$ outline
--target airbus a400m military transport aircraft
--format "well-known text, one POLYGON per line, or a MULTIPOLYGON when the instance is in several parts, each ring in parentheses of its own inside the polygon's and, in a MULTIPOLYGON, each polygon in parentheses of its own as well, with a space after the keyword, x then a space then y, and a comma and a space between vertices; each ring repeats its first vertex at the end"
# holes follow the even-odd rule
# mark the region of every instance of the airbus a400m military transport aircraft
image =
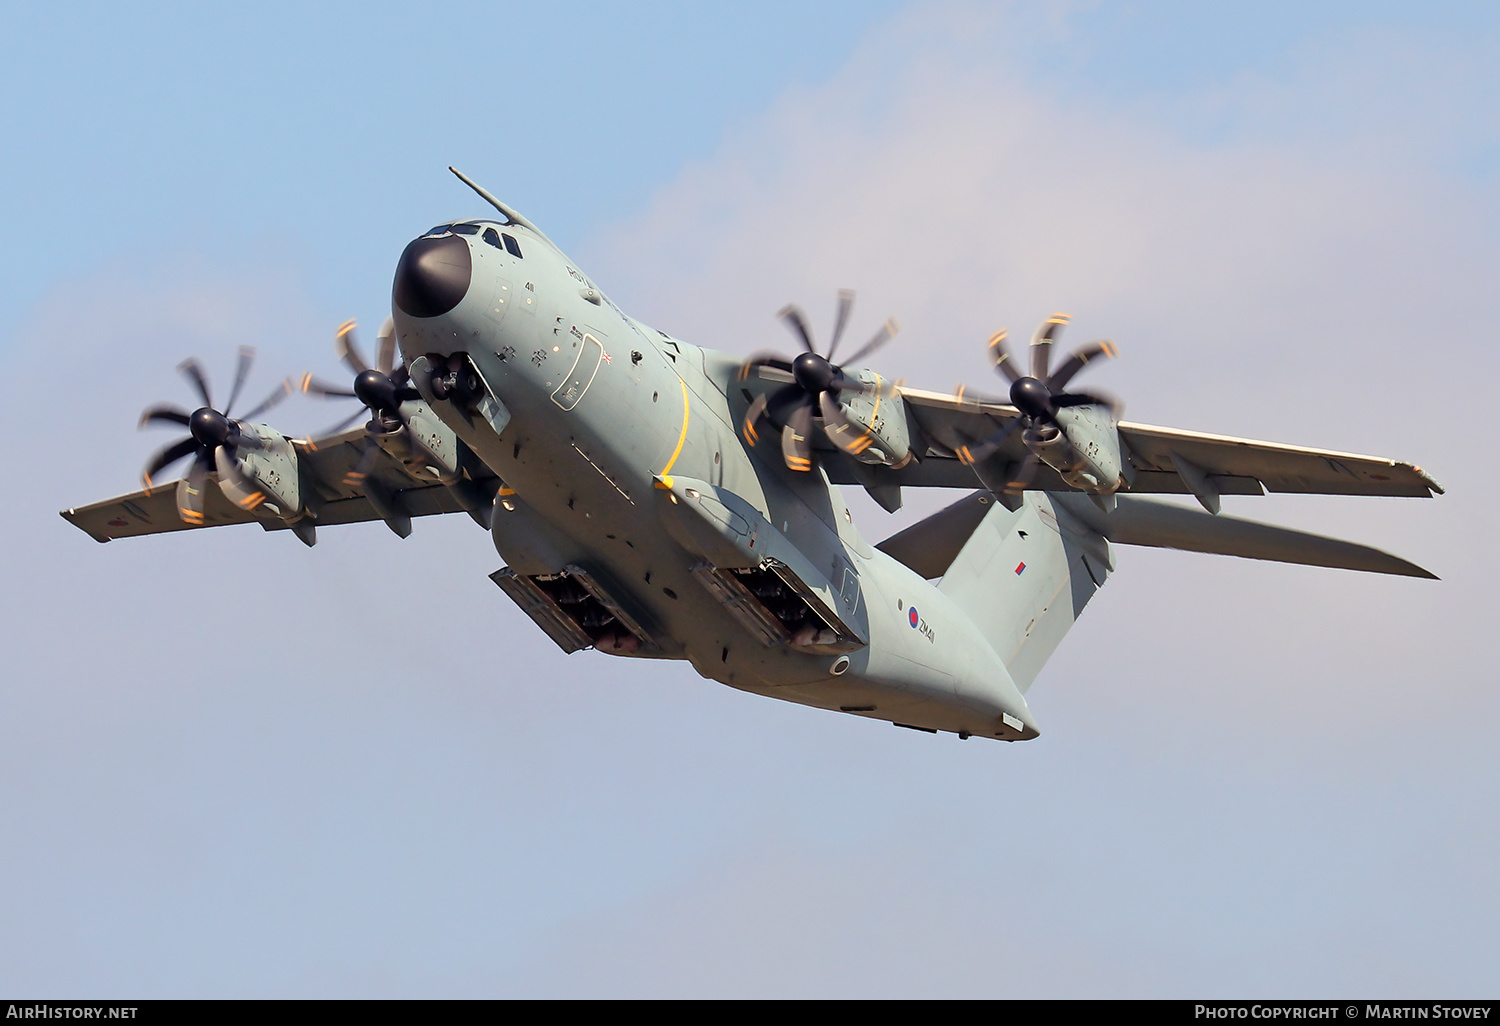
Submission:
POLYGON ((903 388, 860 366, 895 333, 890 321, 862 348, 836 363, 853 296, 844 292, 826 353, 799 310, 782 311, 801 352, 740 358, 696 347, 629 317, 528 220, 459 174, 501 217, 442 223, 409 244, 396 267, 391 318, 380 332, 376 365, 368 367, 347 326, 338 336, 352 388, 304 377, 303 391, 356 398, 371 417, 365 427, 312 440, 292 439, 255 420, 283 391, 239 419, 230 415, 250 365, 244 352, 229 400, 220 411, 196 362, 182 365, 203 403, 197 410, 152 406, 142 419, 189 430, 149 461, 146 490, 62 514, 98 540, 241 522, 290 531, 311 546, 320 527, 379 519, 404 538, 415 516, 463 511, 488 528, 505 565, 490 577, 563 651, 689 661, 701 675, 745 691, 934 732, 1024 741, 1039 734, 1025 695, 1045 662, 1113 567, 1112 542, 1431 578, 1414 564, 1364 546, 1220 515, 1220 495, 1272 491, 1427 497, 1442 489, 1418 467, 1388 460, 1120 422, 1117 407, 1097 392, 1071 390, 1077 374, 1114 346, 1094 342, 1054 366, 1050 352, 1067 318, 1056 314, 1034 333, 1024 369, 998 333, 989 353, 1009 385, 1008 401, 903 388), (838 485, 860 485, 892 512, 906 487, 960 488, 970 493, 939 513, 873 546, 857 531, 838 485), (188 472, 173 488, 154 485, 163 468, 191 456, 188 472), (1204 509, 1148 497, 1152 492, 1194 496, 1204 509))

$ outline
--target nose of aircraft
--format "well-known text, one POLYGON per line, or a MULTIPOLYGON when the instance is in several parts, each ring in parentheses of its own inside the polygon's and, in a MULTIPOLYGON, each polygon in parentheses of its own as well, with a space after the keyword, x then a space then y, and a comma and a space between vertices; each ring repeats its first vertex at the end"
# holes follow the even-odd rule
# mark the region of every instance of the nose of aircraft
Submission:
POLYGON ((451 234, 435 238, 421 238, 410 243, 401 256, 394 279, 393 299, 396 306, 410 316, 425 318, 440 316, 454 309, 465 297, 471 280, 472 260, 468 245, 463 237, 451 234))

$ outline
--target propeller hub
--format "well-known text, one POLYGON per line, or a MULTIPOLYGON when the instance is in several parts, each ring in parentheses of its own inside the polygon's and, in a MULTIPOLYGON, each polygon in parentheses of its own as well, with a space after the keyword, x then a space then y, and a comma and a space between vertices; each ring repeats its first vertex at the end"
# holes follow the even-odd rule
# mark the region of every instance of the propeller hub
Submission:
POLYGON ((837 377, 834 369, 827 359, 814 353, 801 353, 792 362, 792 372, 797 383, 806 393, 815 395, 828 389, 837 377))
POLYGON ((223 414, 208 407, 203 407, 191 414, 189 420, 189 429, 193 437, 199 444, 210 448, 230 444, 232 439, 237 439, 238 431, 233 422, 223 414))
POLYGON ((1010 400, 1021 411, 1034 419, 1043 420, 1052 420, 1055 412, 1052 395, 1046 384, 1035 377, 1024 376, 1017 379, 1010 388, 1010 400))
POLYGON ((387 375, 372 369, 366 369, 356 376, 353 387, 355 394, 366 407, 372 410, 392 412, 399 406, 396 396, 397 389, 392 381, 387 375))

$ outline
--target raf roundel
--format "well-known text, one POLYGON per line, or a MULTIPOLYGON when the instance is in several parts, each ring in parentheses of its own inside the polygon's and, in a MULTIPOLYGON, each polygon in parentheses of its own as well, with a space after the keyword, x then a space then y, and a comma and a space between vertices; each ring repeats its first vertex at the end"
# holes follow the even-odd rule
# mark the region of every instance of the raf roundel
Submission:
POLYGON ((914 606, 909 607, 909 620, 911 627, 916 628, 919 622, 919 616, 918 612, 914 606))

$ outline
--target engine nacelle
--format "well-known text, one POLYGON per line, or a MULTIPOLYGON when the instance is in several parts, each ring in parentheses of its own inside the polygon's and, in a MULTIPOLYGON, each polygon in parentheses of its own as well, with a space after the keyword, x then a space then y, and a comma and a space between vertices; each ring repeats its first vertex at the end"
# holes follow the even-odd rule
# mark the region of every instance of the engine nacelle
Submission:
POLYGON ((241 434, 251 434, 261 443, 259 448, 241 447, 238 451, 238 469, 245 479, 262 493, 262 499, 256 500, 254 492, 243 496, 232 493, 238 490, 235 483, 221 474, 220 487, 230 499, 245 508, 264 506, 281 518, 289 521, 299 518, 304 511, 301 498, 301 485, 297 454, 292 444, 285 436, 264 425, 240 423, 241 434))
POLYGON ((845 414, 854 427, 853 431, 834 425, 824 425, 831 438, 839 436, 836 443, 853 451, 862 463, 900 468, 910 461, 911 455, 907 416, 904 402, 891 384, 872 371, 862 370, 850 376, 872 387, 868 393, 842 392, 839 397, 845 414))
POLYGON ((458 442, 454 431, 441 421, 425 402, 409 401, 402 404, 401 411, 407 426, 405 430, 393 419, 394 430, 374 436, 377 443, 391 455, 422 476, 431 475, 446 484, 452 484, 460 479, 460 462, 458 442))
POLYGON ((1119 439, 1114 416, 1109 408, 1101 405, 1086 405, 1061 408, 1055 414, 1061 429, 1047 424, 1027 431, 1025 442, 1040 459, 1055 470, 1070 487, 1092 494, 1113 494, 1122 484, 1119 439))

